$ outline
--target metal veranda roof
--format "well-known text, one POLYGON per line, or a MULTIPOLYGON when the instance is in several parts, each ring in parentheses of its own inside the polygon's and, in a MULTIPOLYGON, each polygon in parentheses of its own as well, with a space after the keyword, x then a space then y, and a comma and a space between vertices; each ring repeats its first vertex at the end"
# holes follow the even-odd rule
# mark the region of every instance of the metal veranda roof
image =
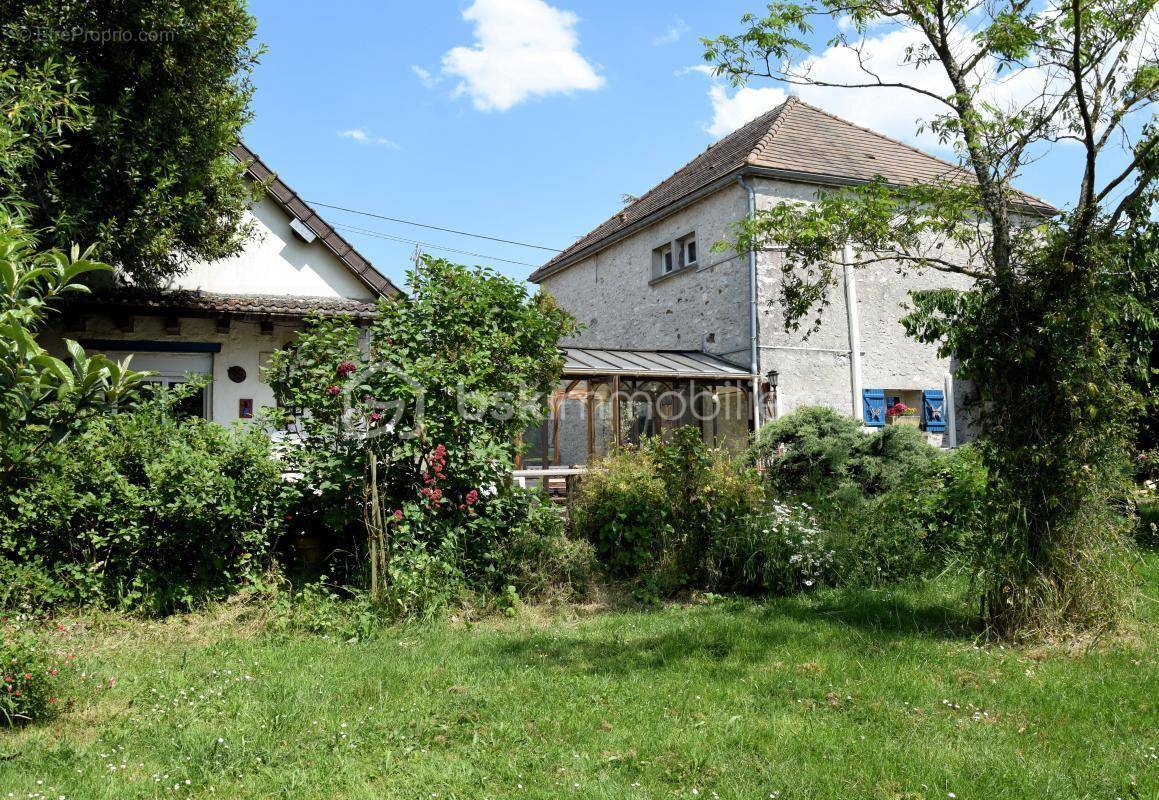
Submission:
POLYGON ((750 372, 718 357, 696 351, 602 349, 569 347, 562 349, 565 359, 564 376, 586 376, 613 375, 644 378, 743 379, 752 377, 750 372))

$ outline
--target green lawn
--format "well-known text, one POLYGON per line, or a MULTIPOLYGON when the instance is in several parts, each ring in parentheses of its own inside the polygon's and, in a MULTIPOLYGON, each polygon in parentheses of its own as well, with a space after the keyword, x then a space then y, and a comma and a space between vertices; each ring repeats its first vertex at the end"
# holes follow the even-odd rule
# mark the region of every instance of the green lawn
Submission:
POLYGON ((90 687, 77 707, 50 723, 0 736, 0 797, 135 798, 153 797, 298 798, 770 798, 1159 798, 1159 555, 1141 565, 1145 585, 1139 623, 1122 636, 1089 649, 1062 647, 1026 649, 977 645, 951 581, 920 590, 839 593, 765 603, 731 602, 640 612, 609 612, 580 617, 527 612, 511 621, 396 628, 354 644, 317 637, 263 633, 260 625, 222 613, 152 624, 104 622, 83 635, 90 687))

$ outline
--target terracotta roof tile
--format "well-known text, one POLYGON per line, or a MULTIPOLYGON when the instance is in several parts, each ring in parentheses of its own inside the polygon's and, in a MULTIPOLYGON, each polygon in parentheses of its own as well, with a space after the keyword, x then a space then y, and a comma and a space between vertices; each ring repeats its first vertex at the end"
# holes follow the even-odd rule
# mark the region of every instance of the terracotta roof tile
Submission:
POLYGON ((66 303, 67 309, 81 311, 113 311, 121 313, 151 313, 178 312, 196 316, 235 316, 299 318, 314 312, 337 315, 348 315, 364 319, 373 318, 377 313, 377 301, 329 297, 221 294, 196 290, 147 290, 122 287, 114 290, 70 297, 66 303))
MULTIPOLYGON (((780 174, 787 179, 824 184, 864 183, 880 176, 894 185, 974 180, 966 170, 899 141, 854 124, 793 97, 721 139, 633 203, 604 222, 534 272, 529 279, 535 282, 588 256, 642 224, 660 216, 698 193, 748 173, 780 174)), ((1023 193, 1024 202, 1043 213, 1053 213, 1053 207, 1039 199, 1023 193)))

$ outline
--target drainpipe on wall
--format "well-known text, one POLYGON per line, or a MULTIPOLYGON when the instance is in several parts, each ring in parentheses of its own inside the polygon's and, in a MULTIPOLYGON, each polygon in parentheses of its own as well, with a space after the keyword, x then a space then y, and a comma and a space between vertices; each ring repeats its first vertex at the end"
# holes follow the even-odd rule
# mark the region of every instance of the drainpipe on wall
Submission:
MULTIPOLYGON (((760 413, 761 409, 759 362, 759 337, 757 303, 757 254, 755 249, 749 249, 749 291, 751 347, 750 362, 753 386, 752 397, 752 412, 754 431, 759 430, 761 423, 760 413)), ((750 221, 755 218, 756 208, 756 197, 754 187, 747 183, 742 174, 738 179, 740 185, 747 193, 747 217, 750 221)))
POLYGON ((856 419, 863 419, 861 395, 862 391, 861 351, 855 272, 853 265, 853 247, 848 241, 843 247, 843 274, 847 315, 850 357, 851 405, 852 416, 856 419))

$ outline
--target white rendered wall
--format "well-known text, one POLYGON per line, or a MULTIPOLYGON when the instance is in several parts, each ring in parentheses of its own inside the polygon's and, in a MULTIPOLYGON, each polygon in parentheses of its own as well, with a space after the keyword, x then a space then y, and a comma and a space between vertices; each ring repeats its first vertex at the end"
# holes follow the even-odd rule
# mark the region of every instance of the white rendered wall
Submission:
MULTIPOLYGON (((175 348, 180 344, 193 342, 221 344, 221 351, 212 354, 212 382, 210 388, 211 420, 227 425, 239 418, 239 401, 244 398, 253 400, 255 415, 260 407, 275 405, 272 392, 259 373, 259 364, 263 355, 281 348, 293 339, 300 326, 292 323, 274 323, 272 334, 261 334, 259 322, 233 321, 228 332, 218 333, 215 320, 196 318, 180 318, 180 333, 168 334, 160 317, 136 317, 133 332, 122 331, 108 318, 101 315, 87 316, 85 331, 67 331, 63 334, 70 339, 109 339, 124 343, 125 348, 131 348, 133 341, 174 342, 175 348), (241 366, 247 373, 242 383, 233 383, 226 373, 231 366, 241 366)), ((50 351, 60 354, 64 352, 60 331, 52 327, 41 335, 41 341, 50 351)), ((127 353, 123 349, 100 351, 93 347, 91 352, 104 352, 119 361, 127 353)), ((149 361, 153 361, 162 353, 149 353, 149 361)))
POLYGON ((194 289, 223 294, 296 296, 311 297, 339 297, 357 299, 374 299, 374 294, 318 240, 307 243, 290 229, 291 217, 268 196, 263 196, 248 213, 248 219, 254 222, 254 236, 239 255, 218 261, 192 263, 186 272, 172 281, 171 288, 194 289))

